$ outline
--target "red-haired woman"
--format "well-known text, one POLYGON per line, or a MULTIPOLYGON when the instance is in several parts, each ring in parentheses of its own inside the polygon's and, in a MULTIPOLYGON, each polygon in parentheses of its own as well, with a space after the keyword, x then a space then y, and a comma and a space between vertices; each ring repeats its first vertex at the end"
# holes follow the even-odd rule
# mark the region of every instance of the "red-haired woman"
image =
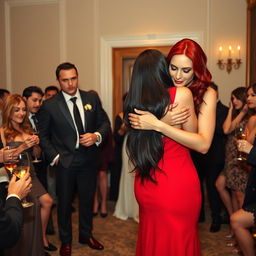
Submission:
MULTIPOLYGON (((12 248, 6 250, 5 255, 12 255, 31 256, 33 255, 42 256, 49 255, 44 250, 44 246, 49 246, 47 239, 45 235, 45 230, 52 204, 52 200, 39 181, 34 171, 33 164, 30 169, 32 181, 32 189, 28 196, 28 200, 35 204, 31 207, 24 209, 24 224, 21 236, 16 245, 12 248)), ((32 135, 32 129, 29 122, 27 109, 25 100, 19 95, 15 94, 7 97, 4 103, 2 115, 3 115, 3 122, 1 130, 1 139, 4 146, 8 145, 17 148, 17 150, 21 152, 25 150, 32 154, 33 147, 39 143, 38 136, 32 135)))
MULTIPOLYGON (((132 128, 137 129, 155 130, 196 151, 203 153, 207 153, 212 141, 215 126, 216 110, 216 92, 209 85, 211 79, 211 75, 206 65, 207 59, 205 54, 199 44, 190 39, 183 39, 175 44, 171 49, 167 57, 167 62, 169 65, 169 69, 172 80, 175 86, 183 86, 187 87, 192 91, 194 102, 196 112, 198 116, 198 133, 190 133, 176 128, 171 125, 184 122, 183 115, 181 115, 177 118, 173 117, 173 111, 169 111, 163 120, 159 120, 149 112, 139 110, 135 110, 136 114, 129 114, 132 128)), ((185 118, 187 114, 185 110, 184 113, 185 118)))
MULTIPOLYGON (((182 144, 192 149, 201 153, 206 153, 210 147, 215 127, 216 101, 216 92, 208 86, 211 79, 211 75, 206 65, 207 58, 199 44, 190 39, 183 39, 174 45, 171 49, 167 57, 167 61, 169 65, 169 69, 172 80, 175 86, 184 86, 189 88, 192 92, 196 111, 198 115, 198 133, 190 133, 176 128, 171 125, 184 121, 183 117, 174 119, 172 111, 169 111, 163 120, 159 120, 150 113, 145 111, 135 110, 138 115, 130 113, 130 121, 133 129, 139 129, 156 130, 182 144)), ((184 111, 184 116, 186 116, 188 112, 184 111)))

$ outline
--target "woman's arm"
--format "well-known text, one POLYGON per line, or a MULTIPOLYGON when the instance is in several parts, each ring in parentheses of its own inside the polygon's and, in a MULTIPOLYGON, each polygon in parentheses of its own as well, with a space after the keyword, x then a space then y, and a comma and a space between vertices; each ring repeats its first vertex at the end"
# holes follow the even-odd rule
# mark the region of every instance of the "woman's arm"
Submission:
MULTIPOLYGON (((190 108, 189 110, 188 106, 180 107, 180 105, 182 106, 183 104, 179 104, 175 99, 175 102, 172 104, 170 106, 168 110, 168 124, 172 126, 181 125, 188 121, 188 119, 190 115, 190 108)), ((164 120, 165 116, 163 119, 164 120)))
POLYGON ((247 114, 248 110, 248 106, 245 104, 243 108, 237 116, 232 120, 232 117, 233 105, 231 101, 229 104, 229 109, 228 114, 223 124, 223 130, 225 134, 229 134, 234 131, 237 126, 238 126, 245 116, 247 114))
POLYGON ((39 139, 37 135, 32 135, 30 136, 24 140, 24 142, 18 147, 17 148, 17 154, 18 154, 27 149, 39 144, 39 139))
MULTIPOLYGON (((216 105, 217 99, 216 92, 212 88, 208 88, 203 98, 204 102, 201 104, 200 111, 198 118, 198 133, 185 131, 171 126, 156 118, 151 114, 147 112, 143 111, 135 110, 140 115, 133 114, 129 114, 131 124, 132 128, 139 129, 155 130, 159 132, 185 146, 197 151, 201 153, 206 153, 210 147, 214 132, 215 127, 216 115, 216 105)), ((185 129, 185 126, 182 127, 185 129)))

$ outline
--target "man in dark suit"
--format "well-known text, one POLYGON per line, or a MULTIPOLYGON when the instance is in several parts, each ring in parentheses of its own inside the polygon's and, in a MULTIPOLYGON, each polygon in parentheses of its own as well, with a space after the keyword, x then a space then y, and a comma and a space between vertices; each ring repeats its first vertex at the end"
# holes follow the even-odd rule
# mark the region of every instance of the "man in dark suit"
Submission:
POLYGON ((110 128, 110 123, 106 113, 103 109, 97 94, 78 90, 78 75, 77 68, 72 63, 61 63, 56 70, 56 77, 61 89, 61 91, 54 97, 44 102, 41 108, 39 118, 40 142, 51 164, 57 167, 56 179, 57 183, 58 209, 58 221, 60 238, 62 243, 60 250, 60 256, 71 256, 72 231, 71 214, 71 206, 74 189, 76 185, 79 198, 79 242, 87 245, 94 249, 101 250, 104 248, 92 235, 92 210, 97 174, 96 170, 98 162, 98 146, 104 138, 110 128))
MULTIPOLYGON (((40 87, 34 86, 27 86, 23 91, 22 96, 26 99, 29 115, 28 117, 34 132, 39 134, 38 125, 38 120, 37 116, 41 106, 44 94, 40 87)), ((44 160, 45 159, 41 159, 37 162, 34 162, 35 170, 38 178, 46 190, 47 190, 47 165, 44 160)), ((37 146, 38 152, 42 151, 41 150, 39 146, 37 146)), ((41 158, 41 153, 39 157, 38 155, 37 158, 41 158)))
POLYGON ((5 207, 3 207, 3 203, 0 199, 0 238, 1 236, 0 243, 0 255, 2 249, 8 248, 14 246, 19 238, 22 227, 23 221, 23 209, 21 205, 21 200, 30 192, 31 188, 31 178, 28 173, 24 177, 17 181, 16 182, 16 177, 14 174, 9 183, 8 189, 8 193, 7 198, 5 203, 5 207))

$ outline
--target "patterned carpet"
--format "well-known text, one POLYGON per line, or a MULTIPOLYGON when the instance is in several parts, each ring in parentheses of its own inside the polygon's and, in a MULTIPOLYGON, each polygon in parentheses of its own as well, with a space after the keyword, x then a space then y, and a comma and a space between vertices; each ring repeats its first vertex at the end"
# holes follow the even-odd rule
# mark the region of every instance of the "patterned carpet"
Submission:
MULTIPOLYGON (((95 238, 102 242, 106 248, 102 251, 95 251, 84 245, 78 244, 78 228, 77 221, 78 217, 77 210, 73 215, 73 245, 72 256, 134 256, 135 252, 138 224, 131 219, 124 221, 118 219, 112 216, 115 203, 110 201, 108 202, 109 212, 108 217, 104 218, 98 216, 94 218, 94 234, 95 238)), ((233 255, 230 248, 227 247, 225 237, 229 230, 228 225, 222 225, 221 231, 214 233, 208 232, 210 224, 209 215, 207 211, 206 222, 199 224, 199 230, 202 252, 202 256, 229 256, 233 255)), ((57 235, 48 236, 49 241, 53 243, 59 247, 61 245, 57 235)), ((55 229, 57 229, 56 218, 56 209, 53 210, 54 217, 55 229)), ((58 252, 51 253, 52 256, 59 256, 58 252)))

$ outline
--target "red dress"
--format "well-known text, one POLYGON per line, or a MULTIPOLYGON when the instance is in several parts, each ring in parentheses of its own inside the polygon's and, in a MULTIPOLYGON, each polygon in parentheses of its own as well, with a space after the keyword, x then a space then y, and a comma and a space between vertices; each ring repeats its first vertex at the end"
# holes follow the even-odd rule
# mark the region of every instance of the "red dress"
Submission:
MULTIPOLYGON (((163 140, 164 144, 164 153, 163 158, 159 161, 159 166, 163 172, 156 171, 156 176, 157 184, 150 181, 144 181, 143 185, 138 175, 135 179, 135 192, 136 198, 139 204, 139 214, 140 218, 138 239, 137 243, 136 256, 197 256, 201 255, 200 249, 200 245, 197 232, 197 223, 199 215, 201 203, 201 196, 200 185, 197 173, 190 156, 189 149, 164 136, 163 140)), ((175 86, 170 89, 171 99, 174 99, 176 91, 175 86)))

